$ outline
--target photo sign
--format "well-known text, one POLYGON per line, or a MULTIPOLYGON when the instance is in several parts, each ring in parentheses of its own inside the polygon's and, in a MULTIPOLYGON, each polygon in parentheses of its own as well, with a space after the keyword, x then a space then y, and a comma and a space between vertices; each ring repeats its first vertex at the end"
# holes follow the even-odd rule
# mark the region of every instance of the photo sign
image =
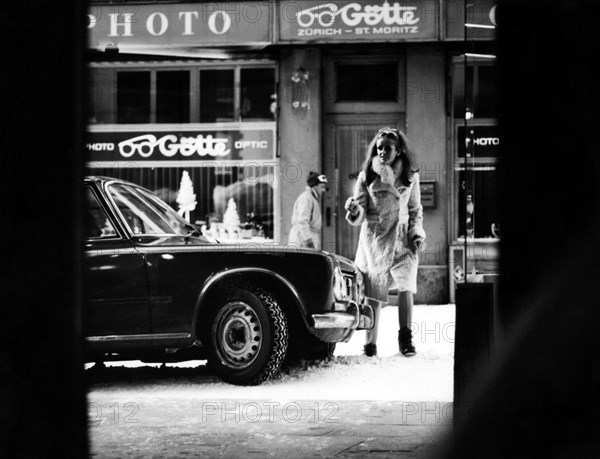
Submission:
POLYGON ((389 41, 434 40, 438 39, 438 2, 434 0, 418 0, 414 1, 353 1, 283 1, 279 3, 279 42, 302 42, 389 41))
POLYGON ((227 160, 264 160, 273 159, 275 155, 275 134, 274 129, 265 128, 261 129, 226 129, 147 131, 136 131, 88 132, 85 145, 87 154, 87 162, 113 162, 134 161, 140 163, 147 161, 172 161, 191 160, 204 161, 227 160))
POLYGON ((466 153, 469 158, 474 151, 474 157, 499 157, 500 143, 499 128, 495 125, 487 126, 469 126, 470 135, 465 139, 465 126, 458 126, 457 145, 458 157, 464 158, 466 153))
POLYGON ((245 43, 271 43, 271 9, 269 1, 255 2, 186 3, 170 4, 137 4, 121 3, 89 6, 87 14, 87 28, 89 40, 89 47, 103 50, 108 46, 115 46, 120 49, 135 51, 135 47, 201 47, 245 43))

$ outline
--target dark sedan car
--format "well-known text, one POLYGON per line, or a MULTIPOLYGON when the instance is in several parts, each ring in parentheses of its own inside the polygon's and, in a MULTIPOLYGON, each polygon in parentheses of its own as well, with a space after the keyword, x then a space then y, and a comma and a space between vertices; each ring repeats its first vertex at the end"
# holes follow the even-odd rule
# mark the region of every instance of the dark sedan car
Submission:
POLYGON ((87 361, 140 360, 147 362, 169 362, 205 358, 218 376, 229 383, 248 385, 261 383, 278 372, 286 355, 324 357, 331 353, 336 342, 349 340, 355 330, 371 328, 373 309, 362 303, 362 276, 352 262, 342 257, 325 252, 270 244, 227 244, 218 242, 187 221, 150 191, 132 183, 105 177, 86 178, 85 247, 86 276, 84 283, 85 306, 83 314, 87 361))

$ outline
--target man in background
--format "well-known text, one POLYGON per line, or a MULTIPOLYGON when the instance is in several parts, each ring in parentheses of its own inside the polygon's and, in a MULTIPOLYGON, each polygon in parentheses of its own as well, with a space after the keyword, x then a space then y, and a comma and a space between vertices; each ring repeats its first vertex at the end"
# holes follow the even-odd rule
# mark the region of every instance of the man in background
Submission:
POLYGON ((326 190, 327 179, 324 175, 311 171, 308 176, 306 189, 299 195, 294 204, 291 221, 292 226, 290 231, 288 243, 300 247, 320 249, 321 245, 321 237, 322 219, 320 201, 323 194, 326 190))

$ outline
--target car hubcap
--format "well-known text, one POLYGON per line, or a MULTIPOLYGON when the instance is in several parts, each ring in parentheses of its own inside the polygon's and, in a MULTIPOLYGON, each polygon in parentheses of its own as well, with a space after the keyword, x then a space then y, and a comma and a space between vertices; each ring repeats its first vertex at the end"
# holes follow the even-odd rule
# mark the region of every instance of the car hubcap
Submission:
POLYGON ((262 336, 262 332, 259 320, 254 310, 247 304, 243 302, 237 301, 229 303, 222 308, 216 318, 213 327, 216 349, 224 364, 229 367, 239 369, 249 366, 256 358, 261 348, 262 336))

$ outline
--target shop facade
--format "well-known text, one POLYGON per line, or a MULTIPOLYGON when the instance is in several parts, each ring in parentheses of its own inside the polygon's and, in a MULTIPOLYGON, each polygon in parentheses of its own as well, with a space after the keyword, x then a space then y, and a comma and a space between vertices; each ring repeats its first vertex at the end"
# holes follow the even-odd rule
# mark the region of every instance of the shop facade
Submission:
MULTIPOLYGON (((150 188, 194 222, 206 225, 218 238, 246 242, 261 240, 287 244, 293 202, 304 187, 309 170, 325 172, 330 182, 323 204, 323 249, 353 258, 358 232, 344 222, 343 204, 351 191, 368 143, 381 126, 395 126, 405 131, 416 153, 420 172, 427 245, 421 256, 417 302, 435 304, 453 300, 453 289, 464 265, 464 234, 468 234, 467 253, 478 272, 496 273, 499 226, 494 209, 495 190, 494 177, 499 147, 495 102, 494 61, 488 57, 464 57, 464 1, 421 0, 388 2, 366 1, 292 1, 176 3, 92 3, 89 8, 89 127, 86 145, 88 173, 125 178, 150 188), (474 204, 474 230, 466 225, 461 203, 469 193, 474 204), (182 189, 192 183, 194 198, 184 203, 182 189), (465 127, 466 109, 472 114, 465 127)), ((495 24, 494 1, 477 2, 467 8, 474 21, 491 26, 495 24)), ((476 30, 471 45, 483 56, 494 47, 493 29, 476 30)))

